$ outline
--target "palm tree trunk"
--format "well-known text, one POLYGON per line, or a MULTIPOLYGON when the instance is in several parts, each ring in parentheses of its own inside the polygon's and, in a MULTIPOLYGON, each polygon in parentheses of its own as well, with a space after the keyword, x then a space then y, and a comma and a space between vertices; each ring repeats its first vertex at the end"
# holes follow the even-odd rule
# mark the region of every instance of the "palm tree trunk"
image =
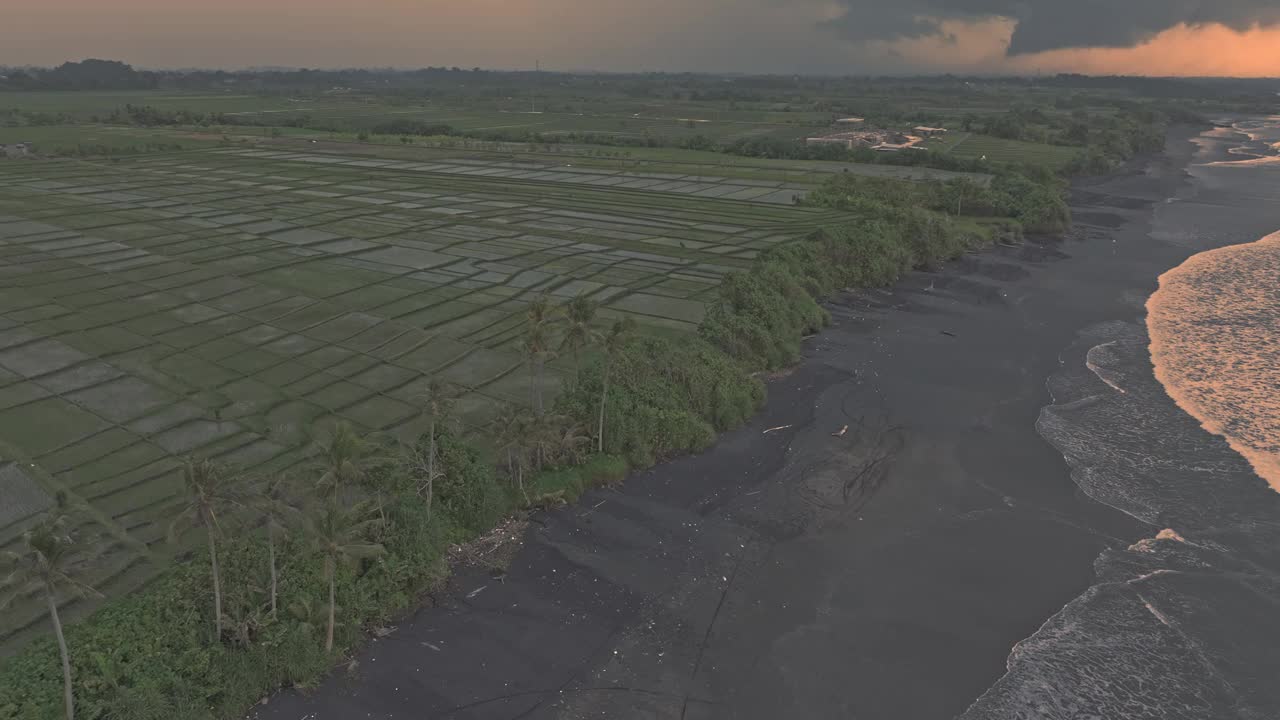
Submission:
POLYGON ((326 559, 326 569, 329 581, 329 602, 328 617, 326 639, 326 652, 331 652, 334 644, 335 610, 335 595, 336 573, 334 567, 334 561, 330 559, 326 559))
POLYGON ((277 596, 278 578, 275 547, 275 527, 268 525, 268 540, 270 571, 270 580, 271 584, 270 593, 270 601, 271 615, 275 617, 277 613, 277 596))
MULTIPOLYGON (((431 480, 435 480, 435 416, 433 416, 426 432, 431 439, 431 444, 429 449, 426 453, 426 480, 430 487, 431 480)), ((430 499, 428 502, 428 511, 430 511, 430 499)))
POLYGON ((58 612, 55 597, 51 588, 46 587, 46 595, 51 620, 60 652, 64 679, 64 701, 67 720, 74 720, 74 703, 71 668, 68 650, 58 612))
POLYGON ((531 356, 529 361, 530 401, 530 406, 536 409, 537 405, 536 370, 536 362, 531 356))
POLYGON ((536 402, 535 409, 538 416, 544 415, 542 384, 542 380, 545 362, 541 359, 538 359, 535 364, 536 372, 536 381, 535 385, 536 397, 536 402))
POLYGON ((605 418, 605 412, 609 381, 610 367, 610 362, 606 359, 603 376, 603 382, 599 410, 597 441, 597 451, 603 454, 603 433, 605 418))
POLYGON ((218 559, 216 549, 216 541, 211 527, 207 533, 211 562, 214 597, 215 627, 216 632, 215 642, 221 643, 222 633, 222 603, 218 559))

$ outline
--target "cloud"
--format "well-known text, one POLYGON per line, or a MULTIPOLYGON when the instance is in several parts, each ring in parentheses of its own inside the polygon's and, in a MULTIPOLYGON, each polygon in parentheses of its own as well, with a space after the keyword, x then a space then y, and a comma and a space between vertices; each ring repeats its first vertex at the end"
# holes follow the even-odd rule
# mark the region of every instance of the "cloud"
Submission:
POLYGON ((889 0, 836 0, 842 12, 821 24, 852 42, 904 40, 944 36, 945 21, 977 22, 996 19, 1012 20, 1014 27, 1007 53, 1011 56, 1074 48, 1132 48, 1178 26, 1199 27, 1219 24, 1238 31, 1280 25, 1280 0, 889 0))

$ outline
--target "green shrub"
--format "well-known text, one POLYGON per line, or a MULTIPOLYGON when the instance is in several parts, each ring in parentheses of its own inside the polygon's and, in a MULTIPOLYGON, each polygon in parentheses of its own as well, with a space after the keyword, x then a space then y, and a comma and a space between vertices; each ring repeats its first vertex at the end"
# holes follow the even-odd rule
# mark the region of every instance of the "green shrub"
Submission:
POLYGON ((531 497, 535 499, 542 497, 555 498, 565 502, 574 502, 584 493, 593 488, 621 481, 627 474, 629 467, 625 459, 617 456, 596 454, 591 456, 580 465, 553 468, 545 470, 537 474, 530 480, 529 489, 531 497))
MULTIPOLYGON (((748 420, 764 399, 764 386, 733 358, 699 338, 670 339, 639 335, 630 339, 612 361, 605 416, 604 451, 625 458, 634 467, 647 467, 662 458, 703 449, 712 443, 716 433, 748 420)), ((558 399, 558 411, 577 419, 581 424, 595 430, 604 375, 604 358, 597 358, 584 368, 578 383, 558 399)))
MULTIPOLYGON (((456 437, 447 429, 437 430, 437 450, 443 472, 435 485, 436 502, 457 524, 457 528, 463 535, 481 532, 493 526, 501 517, 512 509, 512 500, 497 474, 493 465, 484 461, 477 450, 456 437)), ((425 448, 426 438, 418 440, 425 448)))

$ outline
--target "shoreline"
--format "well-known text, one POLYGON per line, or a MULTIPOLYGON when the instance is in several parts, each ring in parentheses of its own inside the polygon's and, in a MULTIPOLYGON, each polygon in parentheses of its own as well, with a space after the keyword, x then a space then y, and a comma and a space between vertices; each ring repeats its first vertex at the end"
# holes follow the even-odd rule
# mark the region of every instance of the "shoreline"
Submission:
POLYGON ((1034 433, 1034 417, 1045 403, 1044 383, 1080 326, 1140 310, 1132 287, 1148 285, 1180 252, 1166 248, 1155 259, 1143 243, 1156 205, 1183 185, 1193 132, 1174 133, 1169 151, 1144 163, 1155 175, 1126 172, 1073 188, 1073 210, 1088 216, 1066 241, 1042 239, 965 256, 937 273, 915 272, 892 288, 844 295, 828 304, 837 322, 811 342, 799 367, 769 386, 769 404, 745 427, 724 435, 711 450, 634 474, 620 491, 594 490, 578 505, 539 515, 502 582, 475 571, 458 574, 440 607, 420 609, 393 634, 358 653, 362 667, 378 671, 345 687, 334 677, 313 695, 284 692, 256 711, 254 717, 350 717, 505 717, 522 716, 767 717, 866 713, 866 717, 954 717, 1003 675, 1010 650, 1091 584, 1096 555, 1153 534, 1149 527, 1081 495, 1060 456, 1034 433), (1080 288, 1081 275, 1104 278, 1111 295, 1080 288), (851 426, 848 439, 831 436, 843 424, 851 426), (922 681, 936 692, 918 693, 922 681))

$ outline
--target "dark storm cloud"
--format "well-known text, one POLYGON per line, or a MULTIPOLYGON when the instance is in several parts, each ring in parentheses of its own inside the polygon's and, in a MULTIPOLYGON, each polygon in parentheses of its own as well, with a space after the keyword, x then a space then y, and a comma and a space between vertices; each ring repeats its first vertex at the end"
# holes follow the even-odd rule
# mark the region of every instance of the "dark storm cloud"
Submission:
POLYGON ((1016 22, 1009 50, 1010 55, 1033 53, 1066 48, 1131 47, 1182 23, 1195 26, 1218 23, 1240 31, 1255 26, 1280 24, 1280 0, 888 0, 837 0, 846 9, 842 16, 825 24, 854 41, 931 37, 943 35, 941 23, 946 20, 975 20, 1007 18, 1016 22))

